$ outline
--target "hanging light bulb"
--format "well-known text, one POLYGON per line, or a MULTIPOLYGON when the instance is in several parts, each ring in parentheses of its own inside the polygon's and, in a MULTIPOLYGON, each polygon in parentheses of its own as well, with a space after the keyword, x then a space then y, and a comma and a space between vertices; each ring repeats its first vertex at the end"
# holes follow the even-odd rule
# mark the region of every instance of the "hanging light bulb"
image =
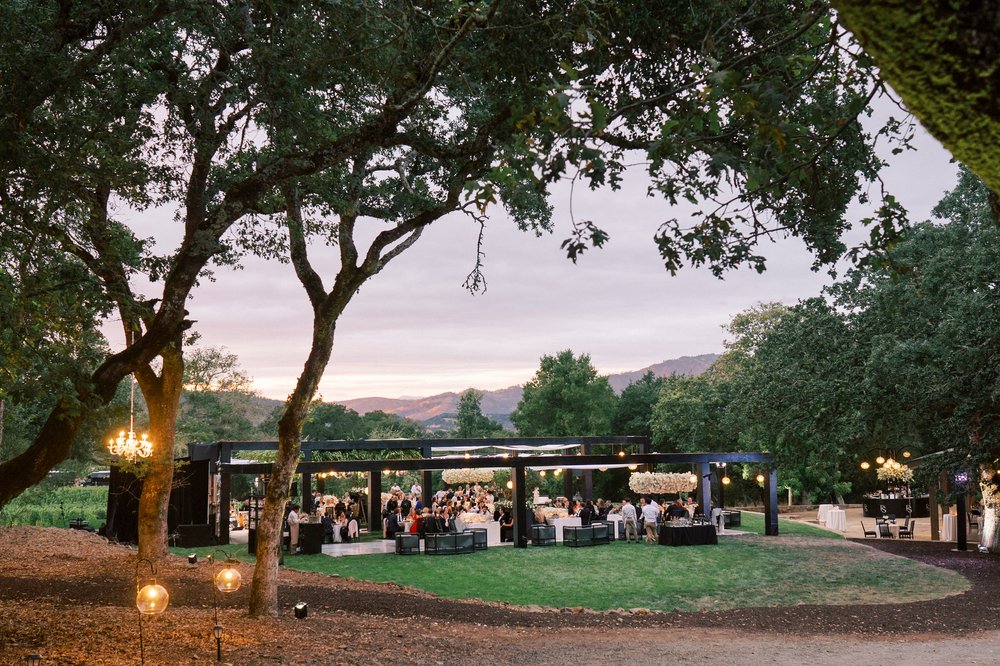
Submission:
POLYGON ((153 442, 149 440, 147 434, 142 434, 138 439, 134 430, 134 391, 135 383, 134 376, 130 377, 130 425, 128 433, 121 431, 118 437, 109 440, 108 446, 110 454, 120 456, 133 463, 139 458, 146 458, 151 455, 153 448, 153 442))
POLYGON ((557 468, 554 472, 555 477, 556 476, 560 476, 561 475, 563 470, 561 468, 557 468))
POLYGON ((546 476, 546 472, 545 470, 541 470, 539 473, 540 478, 541 477, 545 477, 546 476))
POLYGON ((506 483, 506 487, 509 489, 513 489, 513 482, 511 481, 507 481, 506 483))
POLYGON ((618 456, 621 457, 625 457, 626 454, 625 454, 624 450, 620 450, 618 453, 618 456))
POLYGON ((866 461, 862 461, 864 462, 861 462, 860 467, 862 470, 866 470, 870 469, 870 463, 866 461))
POLYGON ((756 476, 756 481, 760 484, 764 483, 765 479, 764 475, 760 473, 756 476))
POLYGON ((876 463, 880 465, 885 463, 886 460, 883 456, 879 455, 875 460, 876 463))
POLYGON ((629 465, 628 468, 630 471, 634 471, 637 470, 638 465, 629 465))
POLYGON ((722 477, 721 481, 723 485, 728 485, 732 482, 728 476, 723 476, 725 477, 722 477))

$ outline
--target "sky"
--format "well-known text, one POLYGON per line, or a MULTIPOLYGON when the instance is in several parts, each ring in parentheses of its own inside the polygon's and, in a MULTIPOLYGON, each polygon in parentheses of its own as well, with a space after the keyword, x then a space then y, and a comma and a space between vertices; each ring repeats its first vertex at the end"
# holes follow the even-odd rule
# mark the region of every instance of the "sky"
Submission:
MULTIPOLYGON (((418 242, 360 290, 338 324, 332 359, 319 387, 324 401, 372 396, 416 397, 469 388, 496 389, 526 382, 538 368, 540 357, 566 349, 588 354, 601 374, 629 371, 680 356, 722 352, 725 335, 723 327, 733 315, 760 302, 779 301, 788 304, 817 294, 831 277, 811 270, 812 258, 800 241, 789 238, 763 247, 769 268, 761 275, 748 268, 729 272, 720 280, 704 268, 685 268, 674 278, 664 269, 652 238, 662 219, 685 216, 691 208, 671 208, 661 199, 647 197, 643 173, 631 174, 619 192, 555 189, 552 199, 555 232, 539 237, 518 231, 502 211, 495 211, 487 224, 484 249, 488 288, 485 294, 471 295, 461 286, 475 259, 477 226, 462 214, 447 217, 429 227, 418 242), (604 248, 586 252, 574 265, 559 246, 571 227, 570 204, 578 219, 592 219, 612 236, 604 248)), ((215 269, 215 279, 196 288, 188 307, 202 346, 222 346, 236 354, 262 396, 283 400, 291 391, 309 350, 311 313, 306 297, 290 266, 247 257, 241 270, 215 269)), ((915 142, 918 150, 894 157, 885 177, 889 188, 917 220, 926 218, 942 194, 954 186, 957 170, 946 150, 920 129, 915 142)), ((170 211, 160 210, 139 215, 132 221, 138 232, 175 245, 180 233, 170 211)), ((330 285, 337 262, 324 262, 322 248, 314 248, 316 264, 330 285)), ((122 345, 118 325, 112 321, 105 329, 114 348, 122 345)), ((855 221, 866 213, 855 207, 849 216, 855 221)))

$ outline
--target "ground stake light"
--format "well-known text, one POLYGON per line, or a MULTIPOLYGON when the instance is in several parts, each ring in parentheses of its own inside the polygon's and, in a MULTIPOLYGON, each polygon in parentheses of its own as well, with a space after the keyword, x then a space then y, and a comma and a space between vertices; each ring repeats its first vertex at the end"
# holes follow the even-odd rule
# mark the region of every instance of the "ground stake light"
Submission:
POLYGON ((214 616, 213 634, 216 640, 217 648, 217 661, 221 661, 221 646, 224 633, 224 626, 219 623, 218 614, 218 592, 229 593, 237 591, 241 585, 242 576, 235 566, 239 562, 223 549, 217 549, 207 556, 212 565, 214 616), (220 570, 216 571, 215 553, 221 553, 225 558, 220 570))
POLYGON ((40 654, 36 653, 32 653, 25 656, 25 663, 29 666, 38 666, 42 663, 42 658, 40 654))
POLYGON ((157 583, 155 577, 155 566, 149 559, 143 558, 136 563, 135 577, 137 593, 136 594, 136 606, 139 612, 140 664, 144 663, 143 615, 149 615, 160 614, 166 609, 169 603, 169 595, 166 589, 157 583), (143 562, 149 565, 152 582, 140 587, 140 579, 139 570, 143 562))

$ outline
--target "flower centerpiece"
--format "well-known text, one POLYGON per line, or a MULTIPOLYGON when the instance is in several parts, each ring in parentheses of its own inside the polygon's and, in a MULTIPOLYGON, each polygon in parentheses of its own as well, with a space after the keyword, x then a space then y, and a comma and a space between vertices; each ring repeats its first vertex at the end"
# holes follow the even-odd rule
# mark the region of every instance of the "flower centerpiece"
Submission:
POLYGON ((475 524, 488 522, 492 522, 492 516, 486 514, 466 512, 468 513, 462 513, 458 516, 462 522, 466 524, 475 524))
POLYGON ((913 471, 906 465, 886 465, 878 468, 876 473, 878 480, 899 485, 909 484, 913 479, 913 471))
POLYGON ((560 518, 568 518, 568 512, 565 508, 549 507, 544 507, 539 509, 539 510, 546 520, 560 518))
POLYGON ((494 471, 487 469, 481 469, 461 468, 463 469, 445 470, 442 473, 442 479, 446 484, 453 485, 457 484, 486 483, 493 481, 494 471))
POLYGON ((693 492, 697 486, 696 482, 692 482, 690 473, 651 473, 635 472, 630 475, 629 484, 630 489, 639 494, 663 494, 687 492, 693 492))

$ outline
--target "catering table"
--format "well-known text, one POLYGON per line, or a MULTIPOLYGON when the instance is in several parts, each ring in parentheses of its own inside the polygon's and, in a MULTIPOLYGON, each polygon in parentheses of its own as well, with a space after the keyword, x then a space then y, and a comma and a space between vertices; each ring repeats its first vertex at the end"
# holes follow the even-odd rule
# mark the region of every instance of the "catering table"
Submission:
POLYGON ((563 527, 570 526, 583 526, 580 517, 570 517, 568 518, 562 518, 548 519, 548 523, 554 526, 556 531, 556 541, 559 542, 563 541, 563 535, 562 533, 563 527))
POLYGON ((827 514, 826 526, 831 529, 842 532, 847 532, 846 512, 840 509, 833 508, 827 514))
POLYGON ((956 520, 956 516, 949 514, 944 514, 942 524, 941 541, 956 541, 957 537, 956 520))
POLYGON ((879 517, 893 514, 897 519, 902 519, 908 516, 914 518, 930 517, 928 494, 923 496, 887 498, 865 496, 862 503, 864 517, 879 517))
POLYGON ((820 525, 826 525, 828 512, 835 508, 833 504, 820 504, 818 510, 818 521, 820 525))
POLYGON ((660 526, 659 535, 659 545, 678 546, 713 545, 719 543, 714 525, 697 525, 682 527, 674 527, 667 524, 660 526))

